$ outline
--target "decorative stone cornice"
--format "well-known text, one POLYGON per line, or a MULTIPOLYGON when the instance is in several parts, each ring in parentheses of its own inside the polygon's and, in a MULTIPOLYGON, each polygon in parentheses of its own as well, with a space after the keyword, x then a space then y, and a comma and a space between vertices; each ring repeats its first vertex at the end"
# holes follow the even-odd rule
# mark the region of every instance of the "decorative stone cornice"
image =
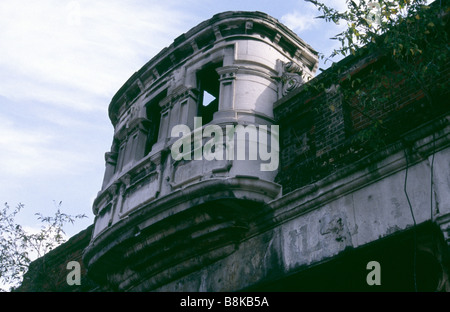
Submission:
POLYGON ((258 12, 225 12, 213 16, 212 18, 196 26, 186 33, 176 38, 170 46, 164 49, 134 74, 127 81, 112 98, 109 108, 109 116, 114 126, 117 122, 119 108, 124 104, 132 102, 142 91, 142 86, 155 83, 169 72, 193 56, 223 40, 236 36, 252 38, 256 40, 269 40, 279 47, 280 51, 284 51, 300 63, 304 63, 312 74, 318 67, 317 53, 292 31, 275 19, 264 13, 258 12))

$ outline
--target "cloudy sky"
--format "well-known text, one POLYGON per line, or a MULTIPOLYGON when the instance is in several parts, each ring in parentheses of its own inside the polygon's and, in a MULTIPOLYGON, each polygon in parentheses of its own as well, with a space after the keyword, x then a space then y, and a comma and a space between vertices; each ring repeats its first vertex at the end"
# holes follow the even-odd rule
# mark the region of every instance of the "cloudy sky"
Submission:
MULTIPOLYGON (((126 80, 156 54, 181 34, 217 13, 232 10, 262 11, 280 20, 318 51, 328 56, 337 43, 329 39, 338 32, 337 28, 313 18, 319 14, 312 5, 301 0, 274 1, 260 0, 230 0, 224 1, 202 0, 120 0, 73 1, 57 0, 2 0, 0 7, 0 200, 14 206, 20 202, 26 206, 19 220, 26 227, 39 227, 33 213, 40 212, 50 215, 55 212, 55 203, 62 201, 63 211, 72 214, 84 213, 89 217, 66 229, 70 237, 93 222, 92 202, 101 186, 104 170, 104 153, 110 149, 113 132, 107 113, 107 108, 112 97, 126 80)), ((345 0, 327 0, 337 8, 342 7, 345 0)))

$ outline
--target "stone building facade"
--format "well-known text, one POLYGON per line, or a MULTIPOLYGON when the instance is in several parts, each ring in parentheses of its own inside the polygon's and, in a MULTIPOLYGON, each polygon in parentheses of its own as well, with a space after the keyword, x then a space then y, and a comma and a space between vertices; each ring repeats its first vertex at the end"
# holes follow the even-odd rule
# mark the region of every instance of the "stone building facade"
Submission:
MULTIPOLYGON (((313 92, 308 87, 311 79, 322 81, 336 78, 331 69, 314 78, 318 62, 318 53, 295 34, 275 19, 261 12, 225 12, 214 16, 176 39, 132 76, 114 96, 109 107, 109 116, 114 127, 112 147, 105 155, 106 166, 103 184, 93 206, 95 220, 90 241, 84 250, 83 259, 89 279, 97 285, 94 289, 120 291, 359 290, 450 290, 448 249, 450 228, 450 120, 447 90, 433 95, 434 107, 432 114, 427 114, 420 86, 407 82, 398 87, 398 96, 388 104, 382 114, 394 130, 382 147, 371 148, 366 142, 355 143, 355 135, 371 126, 372 120, 345 104, 337 88, 313 92), (380 265, 382 276, 381 286, 368 283, 368 264, 375 261, 380 265)), ((368 59, 348 57, 338 65, 349 69, 341 76, 367 77, 368 59)), ((449 74, 448 67, 442 69, 442 80, 447 82, 449 74)))

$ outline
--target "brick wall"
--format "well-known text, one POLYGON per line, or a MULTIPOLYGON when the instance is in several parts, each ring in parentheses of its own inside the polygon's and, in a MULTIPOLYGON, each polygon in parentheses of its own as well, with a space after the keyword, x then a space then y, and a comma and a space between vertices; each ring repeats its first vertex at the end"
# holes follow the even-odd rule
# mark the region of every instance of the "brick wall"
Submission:
POLYGON ((92 281, 89 278, 82 260, 82 254, 84 250, 90 242, 93 227, 92 225, 75 235, 66 242, 31 263, 27 272, 24 276, 22 285, 14 291, 19 292, 82 292, 98 290, 98 286, 92 281), (69 285, 67 282, 67 276, 71 271, 67 269, 67 264, 72 261, 76 261, 80 264, 81 272, 81 281, 80 285, 69 285))
MULTIPOLYGON (((370 59, 364 60, 350 57, 340 62, 338 66, 319 75, 313 83, 322 87, 315 89, 311 83, 302 87, 291 95, 277 102, 274 111, 277 122, 280 126, 280 170, 276 181, 283 186, 283 193, 289 192, 318 180, 365 157, 400 141, 403 134, 449 111, 449 90, 440 88, 425 88, 434 92, 427 98, 423 89, 415 80, 401 73, 385 59, 381 58, 376 60, 370 59), (386 78, 376 80, 371 70, 382 67, 386 69, 386 78), (340 76, 336 75, 336 70, 339 66, 353 69, 340 76), (372 104, 371 97, 376 90, 379 99, 381 94, 386 96, 372 104), (360 96, 351 91, 356 89, 365 90, 360 96), (355 88, 349 87, 351 83, 358 84, 355 88)), ((450 81, 449 66, 446 65, 438 79, 440 83, 450 81)), ((430 82, 431 86, 436 85, 437 81, 430 82)))

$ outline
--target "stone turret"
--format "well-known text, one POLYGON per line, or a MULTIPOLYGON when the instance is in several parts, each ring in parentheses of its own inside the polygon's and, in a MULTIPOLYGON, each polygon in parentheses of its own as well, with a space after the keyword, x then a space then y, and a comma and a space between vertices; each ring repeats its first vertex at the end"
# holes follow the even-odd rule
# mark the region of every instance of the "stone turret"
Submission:
POLYGON ((177 38, 131 77, 114 96, 109 107, 109 115, 115 130, 111 150, 105 154, 106 166, 102 188, 94 202, 93 210, 96 217, 92 240, 85 254, 85 261, 93 278, 102 281, 117 290, 148 290, 192 270, 198 265, 213 262, 232 252, 233 242, 247 233, 263 204, 280 196, 280 186, 274 182, 278 165, 278 128, 274 123, 273 104, 291 90, 312 78, 317 68, 317 53, 290 30, 273 18, 261 12, 225 12, 214 16, 177 38), (207 146, 214 157, 207 157, 205 150, 207 146))

